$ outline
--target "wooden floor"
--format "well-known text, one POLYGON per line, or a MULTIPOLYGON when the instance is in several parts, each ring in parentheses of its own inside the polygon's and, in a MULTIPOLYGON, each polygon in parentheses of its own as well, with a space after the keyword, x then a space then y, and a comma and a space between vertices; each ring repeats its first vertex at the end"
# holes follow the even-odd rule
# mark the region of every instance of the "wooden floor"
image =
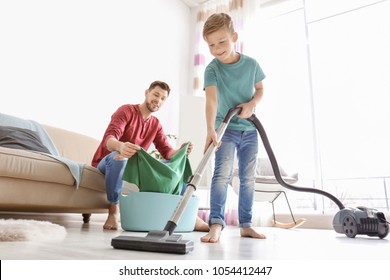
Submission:
MULTIPOLYGON (((366 279, 375 275, 382 277, 387 274, 390 261, 390 244, 389 237, 383 239, 359 235, 353 239, 329 229, 309 229, 305 228, 283 229, 272 227, 257 228, 259 232, 266 235, 268 239, 262 240, 240 237, 238 228, 228 226, 223 232, 219 243, 209 244, 200 242, 200 238, 205 233, 199 232, 180 233, 183 239, 194 241, 194 250, 186 254, 172 254, 115 249, 110 245, 113 238, 122 235, 145 237, 146 233, 142 232, 106 231, 102 229, 105 216, 93 215, 90 224, 83 224, 80 216, 66 216, 56 215, 43 219, 65 226, 68 234, 62 242, 0 242, 0 255, 2 270, 2 279, 68 279, 74 276, 77 270, 78 279, 114 279, 127 268, 153 267, 182 269, 186 267, 192 269, 202 269, 202 275, 197 275, 197 280, 212 279, 216 276, 226 275, 226 269, 241 267, 265 267, 265 272, 272 268, 273 279, 313 279, 313 270, 322 279, 338 278, 359 279, 366 279)), ((40 219, 40 216, 24 216, 20 218, 40 219)), ((17 218, 18 216, 1 215, 0 218, 17 218)), ((246 279, 243 275, 229 275, 232 277, 246 279)), ((163 279, 156 275, 147 277, 149 279, 163 279)), ((255 275, 258 277, 266 275, 255 275)))
POLYGON ((355 238, 349 238, 332 230, 305 229, 299 228, 289 230, 272 227, 257 228, 259 232, 266 235, 268 239, 260 240, 240 237, 238 227, 228 227, 223 231, 220 242, 216 244, 201 243, 199 238, 205 234, 201 232, 180 233, 183 239, 194 241, 194 250, 184 255, 114 249, 111 245, 112 238, 122 235, 137 236, 143 237, 147 234, 143 232, 107 231, 102 229, 104 217, 92 216, 90 224, 83 224, 79 216, 64 217, 60 215, 52 217, 51 221, 66 227, 67 235, 63 241, 59 242, 0 242, 0 260, 114 260, 129 259, 144 260, 150 259, 173 260, 287 260, 293 259, 298 260, 314 259, 319 260, 335 259, 346 260, 362 260, 366 259, 377 260, 390 260, 390 245, 389 236, 384 239, 359 235, 355 238))

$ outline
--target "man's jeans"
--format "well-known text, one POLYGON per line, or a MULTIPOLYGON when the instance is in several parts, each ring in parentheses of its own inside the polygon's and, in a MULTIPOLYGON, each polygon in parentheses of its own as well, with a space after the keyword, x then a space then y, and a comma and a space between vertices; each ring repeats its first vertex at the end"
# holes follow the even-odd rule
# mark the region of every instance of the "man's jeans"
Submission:
POLYGON ((105 176, 105 181, 107 197, 108 201, 112 204, 117 204, 119 200, 119 196, 121 192, 123 184, 122 176, 128 159, 116 160, 113 158, 119 153, 116 151, 114 151, 104 157, 99 163, 97 167, 105 176))

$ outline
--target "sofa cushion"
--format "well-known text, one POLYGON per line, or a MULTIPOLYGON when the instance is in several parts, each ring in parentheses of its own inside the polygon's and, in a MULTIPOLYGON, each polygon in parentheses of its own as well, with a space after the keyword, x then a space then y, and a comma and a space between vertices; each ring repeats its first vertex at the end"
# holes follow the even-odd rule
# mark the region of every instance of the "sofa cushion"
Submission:
POLYGON ((51 182, 72 186, 75 186, 75 180, 68 168, 65 164, 46 155, 30 151, 0 147, 0 176, 5 177, 18 178, 27 180, 51 182))
MULTIPOLYGON (((0 162, 2 163, 0 166, 0 177, 18 178, 21 179, 35 181, 41 181, 62 184, 75 188, 75 180, 66 164, 51 157, 39 153, 2 147, 0 147, 0 162)), ((83 169, 79 188, 85 188, 98 191, 105 191, 105 186, 104 175, 96 168, 86 164, 83 169)))

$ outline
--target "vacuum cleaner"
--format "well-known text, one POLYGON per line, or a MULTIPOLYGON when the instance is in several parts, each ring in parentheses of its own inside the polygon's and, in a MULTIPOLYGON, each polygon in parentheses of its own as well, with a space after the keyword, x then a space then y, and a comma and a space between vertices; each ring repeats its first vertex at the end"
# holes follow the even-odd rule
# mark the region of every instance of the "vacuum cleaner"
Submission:
MULTIPOLYGON (((382 239, 388 235, 389 229, 389 223, 386 219, 384 214, 372 208, 363 207, 351 208, 346 208, 341 201, 331 194, 319 189, 298 187, 288 184, 283 180, 279 170, 278 164, 270 144, 266 133, 262 125, 254 113, 247 119, 254 124, 259 133, 272 166, 273 171, 276 179, 279 184, 288 189, 295 191, 314 193, 322 195, 327 197, 335 203, 340 209, 336 214, 333 220, 333 227, 336 232, 345 234, 347 237, 352 238, 359 234, 371 236, 376 236, 382 239)), ((184 193, 170 219, 166 224, 163 230, 159 231, 149 231, 145 237, 138 237, 122 235, 116 237, 112 239, 111 244, 115 249, 121 249, 145 251, 185 254, 194 249, 194 243, 190 240, 182 240, 182 236, 177 234, 173 234, 175 229, 188 202, 199 184, 208 162, 214 153, 217 147, 211 144, 206 151, 199 165, 187 182, 187 187, 184 193)), ((242 108, 233 108, 229 110, 217 131, 217 142, 221 141, 223 135, 232 117, 239 114, 242 108)))

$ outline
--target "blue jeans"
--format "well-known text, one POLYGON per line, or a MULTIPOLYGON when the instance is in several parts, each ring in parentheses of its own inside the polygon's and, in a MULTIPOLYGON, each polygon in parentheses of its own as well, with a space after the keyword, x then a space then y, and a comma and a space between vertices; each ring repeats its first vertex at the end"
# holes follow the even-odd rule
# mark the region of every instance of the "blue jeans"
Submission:
POLYGON ((223 135, 221 145, 217 150, 215 154, 215 164, 210 193, 210 211, 209 224, 219 224, 225 227, 224 216, 228 185, 232 174, 235 151, 237 151, 240 184, 238 214, 240 227, 250 227, 252 224, 252 210, 254 194, 255 180, 255 172, 258 149, 258 135, 256 130, 250 131, 239 131, 227 129, 223 135))
POLYGON ((114 151, 104 157, 99 163, 97 167, 105 176, 105 182, 107 197, 108 201, 112 204, 117 204, 119 201, 119 196, 121 192, 123 186, 123 182, 122 177, 127 163, 127 159, 119 160, 115 160, 114 157, 119 153, 116 151, 114 151))

